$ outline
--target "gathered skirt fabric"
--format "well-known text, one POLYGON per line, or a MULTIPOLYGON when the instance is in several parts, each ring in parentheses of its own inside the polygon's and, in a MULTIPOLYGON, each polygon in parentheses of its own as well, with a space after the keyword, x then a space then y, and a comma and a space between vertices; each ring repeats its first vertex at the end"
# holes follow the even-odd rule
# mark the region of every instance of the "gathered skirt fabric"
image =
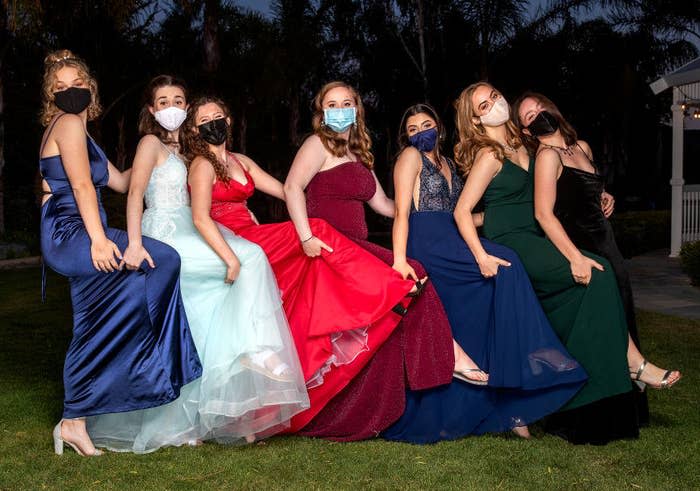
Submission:
POLYGON ((411 213, 407 254, 421 262, 430 276, 449 318, 454 338, 477 365, 489 374, 488 386, 477 386, 458 380, 438 388, 406 392, 406 410, 400 419, 382 435, 385 439, 424 443, 457 438, 467 435, 506 431, 538 420, 560 409, 581 389, 587 378, 586 372, 570 355, 554 333, 540 305, 518 256, 511 250, 486 240, 481 241, 488 253, 510 261, 511 267, 501 267, 494 278, 484 279, 471 252, 459 233, 451 213, 439 211, 411 213))

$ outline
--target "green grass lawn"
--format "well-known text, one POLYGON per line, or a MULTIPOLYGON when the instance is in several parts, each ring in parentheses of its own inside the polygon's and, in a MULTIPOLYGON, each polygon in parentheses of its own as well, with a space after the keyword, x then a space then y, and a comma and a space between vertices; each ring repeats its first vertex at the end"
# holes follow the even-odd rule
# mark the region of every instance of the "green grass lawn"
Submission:
POLYGON ((700 322, 643 312, 638 317, 647 356, 663 365, 684 370, 684 379, 670 391, 650 391, 651 426, 642 430, 640 440, 616 442, 603 447, 569 445, 561 439, 546 435, 534 428, 535 439, 527 442, 510 436, 482 436, 424 446, 386 442, 379 440, 343 444, 298 437, 275 437, 257 445, 228 447, 209 443, 197 448, 169 448, 148 455, 112 454, 86 460, 67 449, 62 458, 53 454, 51 430, 61 415, 63 357, 70 338, 71 318, 67 281, 50 273, 47 303, 40 303, 40 270, 0 271, 0 489, 246 489, 264 491, 275 489, 603 489, 700 489, 700 376, 700 322))

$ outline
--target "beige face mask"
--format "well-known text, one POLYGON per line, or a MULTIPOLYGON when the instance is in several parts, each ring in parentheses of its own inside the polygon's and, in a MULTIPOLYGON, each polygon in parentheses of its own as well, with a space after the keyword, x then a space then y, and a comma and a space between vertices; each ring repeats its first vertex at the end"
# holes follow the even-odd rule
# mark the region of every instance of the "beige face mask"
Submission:
POLYGON ((509 105, 503 96, 499 96, 493 104, 490 110, 487 114, 480 116, 481 125, 495 127, 504 124, 510 118, 510 109, 509 105))

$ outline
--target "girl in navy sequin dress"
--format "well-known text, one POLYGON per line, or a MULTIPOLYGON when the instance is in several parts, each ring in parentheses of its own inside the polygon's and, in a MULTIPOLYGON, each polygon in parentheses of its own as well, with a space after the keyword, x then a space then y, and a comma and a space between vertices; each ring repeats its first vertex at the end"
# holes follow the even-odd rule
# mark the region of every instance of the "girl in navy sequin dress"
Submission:
POLYGON ((552 330, 516 254, 504 247, 481 240, 488 253, 505 260, 494 274, 484 275, 457 227, 453 215, 462 186, 453 162, 439 154, 439 140, 443 130, 435 111, 427 105, 419 104, 408 109, 402 119, 399 142, 402 149, 394 171, 397 213, 394 223, 394 267, 400 271, 407 268, 406 255, 419 260, 428 272, 447 313, 454 337, 476 364, 472 370, 483 375, 480 380, 457 380, 446 386, 420 391, 407 391, 406 409, 401 419, 382 434, 387 439, 423 443, 456 438, 467 435, 513 430, 522 437, 529 437, 526 425, 558 410, 580 389, 587 377, 580 365, 571 358, 552 330))

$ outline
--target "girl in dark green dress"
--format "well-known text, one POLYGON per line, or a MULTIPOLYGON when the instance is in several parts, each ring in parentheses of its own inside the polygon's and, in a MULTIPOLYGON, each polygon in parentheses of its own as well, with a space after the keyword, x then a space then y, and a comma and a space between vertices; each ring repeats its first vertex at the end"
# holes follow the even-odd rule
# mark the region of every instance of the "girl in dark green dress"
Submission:
MULTIPOLYGON (((476 233, 471 217, 472 208, 483 197, 485 206, 484 233, 487 238, 512 248, 520 256, 550 322, 568 350, 588 372, 589 381, 559 414, 549 420, 548 429, 574 443, 604 444, 611 440, 638 437, 638 427, 632 391, 631 370, 635 378, 643 357, 629 340, 624 312, 613 270, 605 259, 584 251, 561 249, 559 238, 553 231, 546 236, 536 220, 534 205, 535 164, 520 141, 515 125, 511 122, 509 106, 501 94, 489 84, 481 82, 464 89, 456 103, 459 140, 455 148, 455 157, 467 181, 455 212, 455 218, 465 239, 476 233)), ((499 260, 482 250, 473 250, 483 275, 496 274, 499 260)), ((648 383, 659 383, 657 371, 647 368, 641 375, 641 380, 648 383)))

